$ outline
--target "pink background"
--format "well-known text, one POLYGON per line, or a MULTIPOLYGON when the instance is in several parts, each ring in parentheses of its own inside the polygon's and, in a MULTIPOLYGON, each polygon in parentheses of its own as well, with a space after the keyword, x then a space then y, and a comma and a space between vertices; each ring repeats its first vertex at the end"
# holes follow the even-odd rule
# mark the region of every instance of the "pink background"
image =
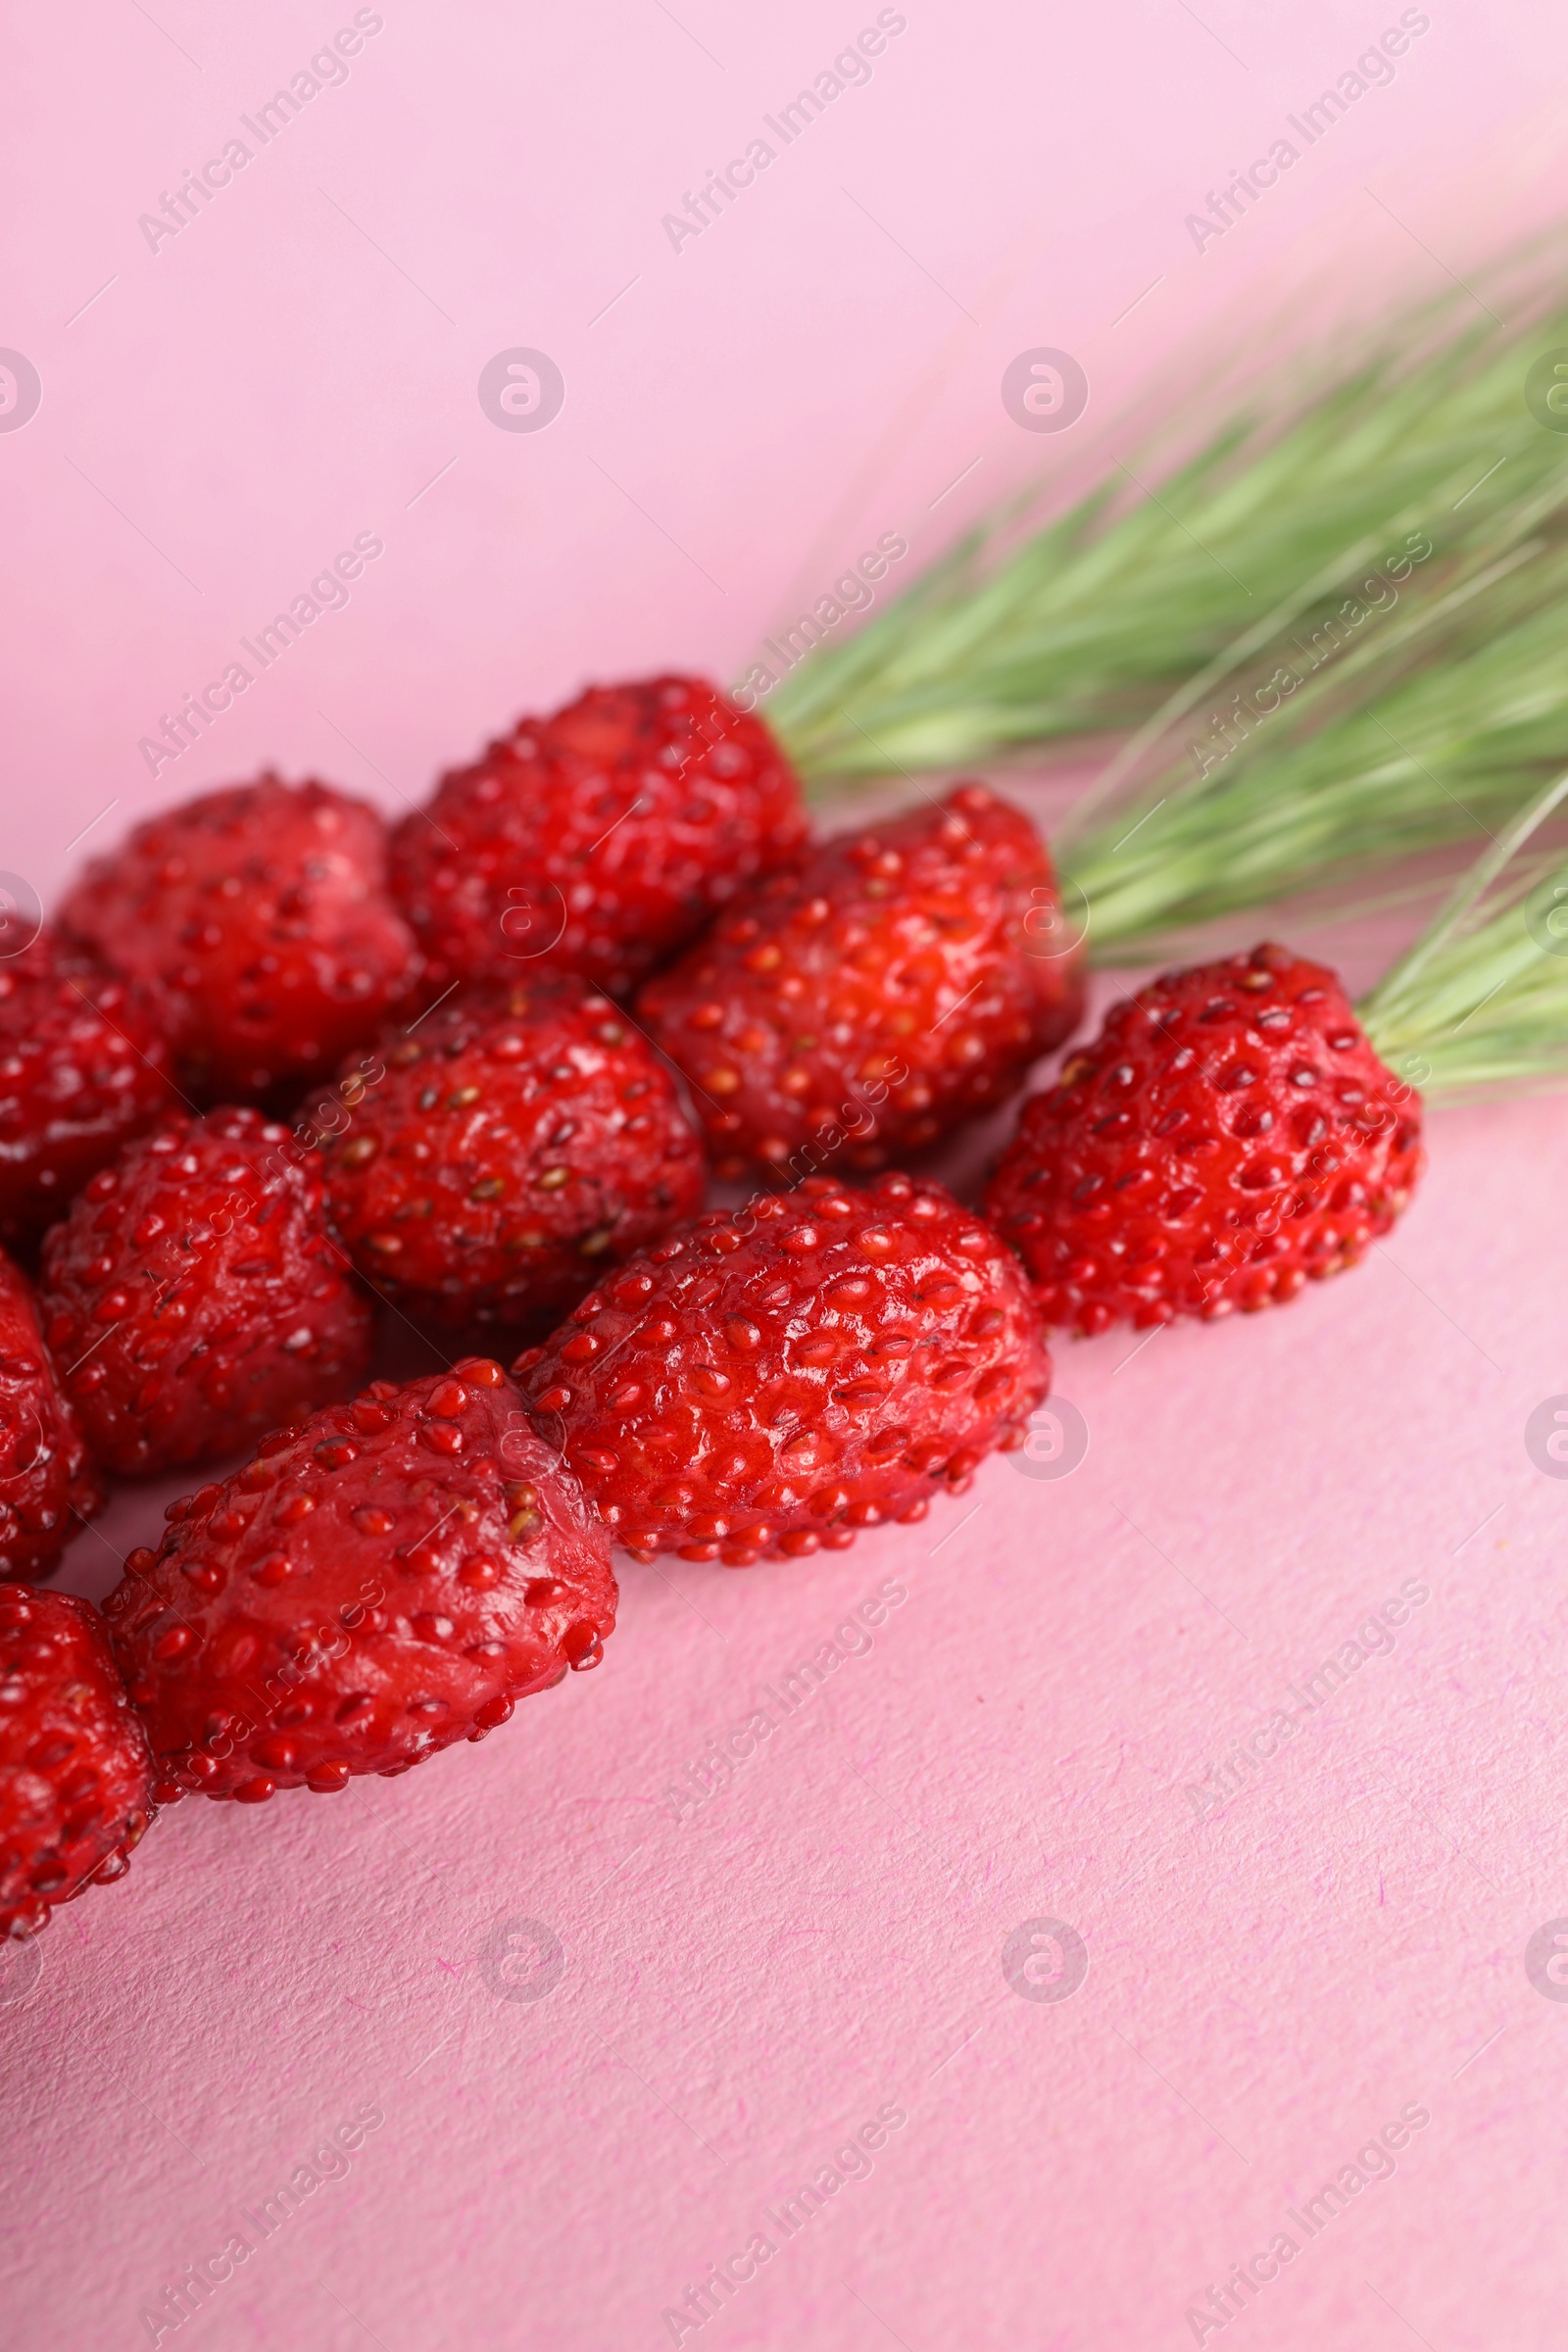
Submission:
MULTIPOLYGON (((385 2122, 177 2334, 216 2347, 656 2347, 662 2315, 890 2101, 908 2122, 688 2345, 1150 2352, 1194 2341, 1186 2307, 1269 2238, 1406 2103, 1431 2114, 1406 2150, 1222 2332, 1278 2351, 1560 2346, 1567 2016, 1526 1979, 1526 1939, 1568 1907, 1562 1531, 1568 1493, 1526 1456, 1525 1418, 1567 1384, 1561 1102, 1436 1116, 1430 1180, 1406 1223, 1361 1273, 1254 1322, 1062 1348, 1059 1385, 1089 1424, 1088 1459, 1056 1483, 991 1462, 967 1499, 833 1558, 741 1575, 680 1563, 625 1574, 623 1623, 603 1669, 408 1780, 250 1812, 190 1802, 161 1824, 124 1885, 60 1916, 26 1997, 0 1998, 6 2345, 92 2352, 150 2340, 139 2314, 368 2100, 385 2122), (1409 1577, 1432 1597, 1230 1804, 1200 1819, 1187 1791, 1409 1577), (886 1579, 908 1599, 709 1801, 674 1817, 665 1790, 886 1579), (1069 2001, 1017 1998, 1000 1957, 1017 1924, 1047 1914, 1078 1929, 1091 1968, 1069 2001), (560 1936, 564 1974, 539 2001, 500 1999, 482 1959, 496 1923, 527 1917, 560 1936)), ((906 532, 913 565, 1003 490, 1080 472, 1115 420, 1285 337, 1470 270, 1503 229, 1555 209, 1553 125, 1568 32, 1527 0, 1431 0, 1431 30, 1238 228, 1199 256, 1182 220, 1397 17, 1394 7, 1148 0, 1106 11, 910 4, 884 56, 708 233, 672 253, 660 221, 876 15, 846 0, 764 13, 710 0, 534 10, 387 6, 343 87, 329 89, 156 255, 136 224, 354 12, 100 0, 84 11, 8 10, 5 344, 38 368, 43 407, 0 447, 7 601, 7 864, 51 899, 75 861, 149 808, 274 761, 401 806, 523 707, 665 662, 729 674, 883 529, 906 532), (386 555, 188 754, 151 779, 136 744, 364 529, 386 555), (1020 433, 997 394, 1007 360, 1038 344, 1066 347, 1089 370, 1091 411, 1059 443, 1020 433), (542 347, 564 372, 566 406, 544 433, 498 432, 474 396, 480 367, 511 345, 542 347)), ((66 1583, 98 1594, 175 1487, 124 1494, 68 1560, 66 1583)), ((1359 981, 1380 943, 1338 941, 1359 981)))

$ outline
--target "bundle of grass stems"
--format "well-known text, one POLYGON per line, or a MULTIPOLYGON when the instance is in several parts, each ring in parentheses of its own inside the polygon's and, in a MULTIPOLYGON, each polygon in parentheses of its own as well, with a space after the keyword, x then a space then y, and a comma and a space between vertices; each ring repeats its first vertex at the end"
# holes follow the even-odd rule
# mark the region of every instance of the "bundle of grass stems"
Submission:
MULTIPOLYGON (((1568 309, 1551 300, 1553 254, 1535 251, 1494 273, 1508 324, 1464 290, 1406 314, 1337 372, 1263 387, 1165 475, 1151 459, 1116 467, 1064 513, 1031 529, 1018 507, 987 520, 855 638, 815 649, 770 699, 766 714, 809 782, 820 787, 1003 765, 1119 739, 1054 841, 1067 900, 1099 963, 1147 963, 1187 931, 1236 911, 1308 894, 1364 889, 1368 877, 1442 844, 1487 853, 1568 762, 1568 424, 1539 390, 1559 357, 1568 387, 1568 309)), ((1524 916, 1496 905, 1494 873, 1480 894, 1494 923, 1524 916)), ((1516 843, 1506 870, 1540 878, 1516 843)), ((1458 925, 1474 956, 1476 905, 1458 925)))

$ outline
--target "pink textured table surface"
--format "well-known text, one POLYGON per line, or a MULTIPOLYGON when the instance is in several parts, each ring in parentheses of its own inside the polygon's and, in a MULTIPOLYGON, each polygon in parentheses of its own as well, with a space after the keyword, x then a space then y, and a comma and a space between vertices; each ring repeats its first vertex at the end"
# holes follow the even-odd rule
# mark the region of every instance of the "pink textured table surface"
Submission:
MULTIPOLYGON (((661 2345, 1149 2352, 1203 2339, 1289 2352, 1533 2352, 1562 2343, 1566 1992, 1525 1948, 1567 1909, 1564 1485, 1526 1422, 1568 1386, 1568 1102, 1437 1116, 1429 1183, 1365 1270, 1254 1322, 1063 1348, 1058 1379, 1089 1439, 1069 1476, 994 1460, 965 1499, 833 1558, 741 1575, 677 1563, 625 1574, 622 1624, 603 1668, 407 1780, 248 1812, 190 1801, 160 1825, 122 1886, 71 1908, 0 1994, 0 2334, 9 2352, 180 2346, 631 2352, 661 2345), (225 2274, 177 2328, 166 2294, 193 2273, 225 2274), (1187 2315, 1250 2261, 1225 2322, 1187 2315)), ((0 447, 8 617, 5 864, 49 900, 74 862, 150 808, 274 760, 401 806, 494 727, 597 676, 679 662, 730 675, 883 531, 908 538, 910 570, 1002 490, 1068 473, 1133 402, 1153 413, 1205 335, 1260 336, 1468 270, 1502 223, 1551 210, 1552 141, 1533 111, 1562 76, 1568 37, 1528 0, 1403 11, 1426 25, 1237 225, 1200 240, 1186 219, 1401 19, 1396 5, 1145 0, 1102 13, 816 0, 777 13, 701 0, 549 10, 100 0, 86 12, 7 11, 4 345, 37 370, 42 404, 0 447), (1058 441, 1020 432, 999 398, 1007 363, 1040 345, 1068 349, 1089 373, 1090 412, 1058 441), (499 430, 475 392, 487 363, 516 349, 548 354, 565 400, 544 431, 499 430), (362 532, 385 552, 265 670, 240 650, 362 532), (235 661, 255 675, 176 760, 138 748, 235 661), (662 220, 759 138, 775 154, 697 236, 662 220), (765 124, 820 74, 844 85, 786 141, 765 124), (177 234, 142 224, 212 160, 177 234)), ((98 1594, 169 1489, 125 1494, 70 1554, 64 1582, 98 1594)))

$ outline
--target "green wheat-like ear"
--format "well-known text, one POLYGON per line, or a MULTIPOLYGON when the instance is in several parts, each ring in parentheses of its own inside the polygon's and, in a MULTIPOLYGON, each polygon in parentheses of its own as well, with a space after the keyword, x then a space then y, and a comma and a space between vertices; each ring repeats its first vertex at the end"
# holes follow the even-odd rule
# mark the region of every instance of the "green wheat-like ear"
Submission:
POLYGON ((1431 1101, 1462 1097, 1501 1086, 1521 1088, 1548 1083, 1568 1072, 1568 865, 1560 853, 1527 858, 1521 854, 1538 827, 1568 799, 1568 772, 1548 782, 1475 862, 1421 936, 1357 1008, 1383 1061, 1431 1101))
POLYGON ((1187 753, 1131 801, 1060 846, 1062 879, 1075 906, 1088 904, 1089 954, 1102 963, 1149 961, 1172 936, 1219 916, 1364 876, 1444 842, 1482 839, 1505 823, 1568 759, 1568 536, 1536 534, 1507 549, 1401 621, 1396 613, 1378 625, 1385 632, 1333 662, 1203 775, 1187 753))
POLYGON ((1539 255, 1514 258, 1513 325, 1498 325, 1460 294, 1411 311, 1336 378, 1278 382, 1257 393, 1174 470, 1152 453, 1116 468, 1067 512, 1020 539, 1021 507, 1001 510, 850 640, 815 645, 761 708, 808 783, 981 766, 1063 737, 1135 726, 1167 701, 1166 723, 1298 623, 1308 627, 1413 530, 1431 535, 1437 557, 1413 593, 1439 593, 1499 508, 1526 506, 1561 468, 1565 445, 1526 412, 1523 380, 1532 358, 1568 338, 1568 311, 1540 292, 1551 266, 1539 255))

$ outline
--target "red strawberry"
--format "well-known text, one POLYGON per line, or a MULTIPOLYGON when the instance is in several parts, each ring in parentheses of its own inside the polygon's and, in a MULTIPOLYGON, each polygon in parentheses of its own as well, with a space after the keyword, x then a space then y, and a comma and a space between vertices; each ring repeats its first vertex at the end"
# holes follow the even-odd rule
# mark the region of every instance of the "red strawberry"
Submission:
POLYGON ((172 1506, 161 1548, 134 1551, 106 1606, 118 1655, 158 1755, 160 1802, 193 1790, 254 1802, 287 1787, 336 1791, 356 1773, 398 1774, 460 1739, 476 1740, 509 1718, 517 1699, 597 1663, 614 1621, 616 1593, 607 1538, 527 1422, 519 1397, 496 1362, 473 1358, 402 1388, 386 1383, 269 1438, 247 1469, 172 1506))
POLYGON ((1422 1168, 1420 1101, 1377 1059, 1333 971, 1266 944, 1249 954, 1168 974, 1110 1009, 1094 1044, 1070 1055, 1054 1088, 1031 1099, 987 1193, 987 1211, 1023 1257, 1048 1323, 1092 1334, 1122 1318, 1150 1327, 1185 1314, 1212 1318, 1292 1298, 1309 1276, 1318 1280, 1352 1264, 1403 1210, 1422 1168))
POLYGON ((63 1393, 40 1333, 32 1292, 23 1273, 0 1252, 0 1580, 33 1579, 50 1573, 75 1530, 72 1519, 86 1520, 103 1504, 103 1491, 74 1415, 63 1393))
POLYGON ((640 1256, 587 1298, 544 1347, 526 1350, 514 1368, 544 1431, 562 1434, 564 1459, 616 1538, 641 1558, 673 1548, 684 1558, 747 1566, 762 1555, 847 1547, 861 1527, 922 1517, 933 1490, 960 1491, 987 1450, 1020 1443, 1029 1411, 1048 1393, 1050 1364, 1019 1268, 996 1234, 935 1183, 894 1173, 863 1193, 815 1177, 790 1197, 760 1196, 744 1210, 711 1212, 640 1256))
POLYGON ((371 1311, 326 1230, 320 1169, 291 1146, 288 1131, 252 1109, 228 1109, 172 1124, 127 1148, 116 1166, 99 1171, 45 1241, 39 1303, 46 1336, 96 1459, 124 1475, 166 1469, 228 1453, 289 1415, 344 1394, 363 1376, 370 1342, 371 1311))
POLYGON ((766 727, 696 677, 664 676, 642 682, 591 689, 550 718, 523 718, 474 765, 443 776, 428 809, 406 817, 394 834, 395 890, 428 956, 433 987, 455 978, 516 977, 536 958, 576 970, 611 992, 627 995, 646 973, 692 938, 741 885, 797 856, 807 836, 796 778, 766 727))
POLYGON ((42 1929, 54 1908, 75 1896, 90 1882, 106 1883, 122 1876, 151 1817, 150 1759, 146 1736, 121 1683, 101 1620, 85 1601, 61 1593, 0 1586, 0 1936, 42 1929))
POLYGON ((0 1243, 26 1248, 65 1210, 74 1193, 122 1144, 173 1107, 178 1098, 170 1073, 170 1049, 144 992, 46 930, 24 951, 0 962, 0 1243))
POLYGON ((664 1067, 625 1016, 574 975, 542 973, 529 980, 482 988, 431 1010, 408 1036, 383 1040, 386 1076, 368 1085, 360 1069, 315 1114, 322 1133, 329 1215, 356 1262, 394 1304, 448 1325, 556 1320, 605 1267, 658 1237, 701 1202, 704 1186, 702 1150, 664 1067))
POLYGON ((1064 933, 1052 863, 1027 817, 978 785, 964 785, 946 802, 821 845, 800 870, 760 887, 643 993, 638 1007, 656 1040, 690 1077, 721 1176, 739 1175, 751 1161, 808 1171, 841 1159, 864 1169, 929 1144, 963 1118, 999 1105, 1022 1081, 1028 1065, 1074 1027, 1082 1001, 1077 956, 1060 951, 1064 933))
POLYGON ((228 787, 195 799, 138 825, 119 851, 94 862, 62 909, 64 927, 154 991, 188 1084, 211 1099, 259 1099, 289 1082, 323 1075, 410 994, 419 967, 412 934, 386 893, 387 836, 380 816, 368 804, 314 781, 291 787, 269 773, 253 785, 228 787))

